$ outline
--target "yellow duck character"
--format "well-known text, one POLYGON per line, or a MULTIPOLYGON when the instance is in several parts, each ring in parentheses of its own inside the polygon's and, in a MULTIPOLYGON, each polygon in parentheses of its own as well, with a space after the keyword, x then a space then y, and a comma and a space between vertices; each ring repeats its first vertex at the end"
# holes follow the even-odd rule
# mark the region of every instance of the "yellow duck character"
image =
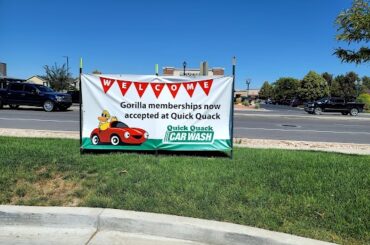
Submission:
POLYGON ((110 127, 110 123, 109 121, 110 117, 111 117, 109 112, 107 110, 103 110, 102 114, 98 118, 99 122, 99 126, 98 126, 100 130, 105 130, 109 128, 110 127))

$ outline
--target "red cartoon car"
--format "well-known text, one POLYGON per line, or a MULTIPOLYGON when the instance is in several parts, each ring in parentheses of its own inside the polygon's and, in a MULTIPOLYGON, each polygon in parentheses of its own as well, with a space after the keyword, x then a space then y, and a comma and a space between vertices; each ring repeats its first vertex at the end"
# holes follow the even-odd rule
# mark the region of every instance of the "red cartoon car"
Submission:
POLYGON ((125 123, 118 121, 112 121, 108 129, 104 130, 100 130, 99 128, 95 128, 92 132, 90 138, 94 146, 100 143, 110 143, 113 145, 119 145, 120 143, 136 145, 139 145, 143 143, 148 139, 149 135, 145 130, 138 128, 132 128, 128 127, 125 123))

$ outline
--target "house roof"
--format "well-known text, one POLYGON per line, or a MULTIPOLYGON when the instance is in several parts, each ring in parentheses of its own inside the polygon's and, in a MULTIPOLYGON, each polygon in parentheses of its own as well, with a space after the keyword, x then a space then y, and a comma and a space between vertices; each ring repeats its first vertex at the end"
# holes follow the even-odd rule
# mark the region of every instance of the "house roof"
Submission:
POLYGON ((29 80, 35 77, 39 78, 40 80, 47 81, 45 79, 38 75, 35 75, 30 77, 26 80, 29 80))

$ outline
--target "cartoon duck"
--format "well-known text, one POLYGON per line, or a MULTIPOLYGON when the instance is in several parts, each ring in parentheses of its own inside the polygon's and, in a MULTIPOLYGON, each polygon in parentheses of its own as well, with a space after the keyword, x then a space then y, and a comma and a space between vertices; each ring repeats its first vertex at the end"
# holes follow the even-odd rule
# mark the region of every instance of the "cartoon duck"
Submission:
POLYGON ((99 129, 101 130, 105 130, 109 128, 110 127, 110 123, 109 119, 111 118, 110 114, 107 110, 103 110, 102 115, 98 117, 99 123, 99 129))

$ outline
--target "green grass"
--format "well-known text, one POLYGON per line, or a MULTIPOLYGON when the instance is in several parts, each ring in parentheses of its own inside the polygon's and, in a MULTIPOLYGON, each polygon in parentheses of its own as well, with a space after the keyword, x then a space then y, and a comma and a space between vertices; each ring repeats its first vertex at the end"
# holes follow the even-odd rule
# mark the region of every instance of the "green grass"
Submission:
POLYGON ((157 159, 154 155, 118 153, 79 155, 78 140, 42 139, 0 137, 0 204, 85 206, 114 208, 171 214, 224 221, 247 225, 345 244, 370 244, 370 157, 317 152, 278 150, 246 149, 239 148, 235 149, 234 159, 160 155, 157 159))

